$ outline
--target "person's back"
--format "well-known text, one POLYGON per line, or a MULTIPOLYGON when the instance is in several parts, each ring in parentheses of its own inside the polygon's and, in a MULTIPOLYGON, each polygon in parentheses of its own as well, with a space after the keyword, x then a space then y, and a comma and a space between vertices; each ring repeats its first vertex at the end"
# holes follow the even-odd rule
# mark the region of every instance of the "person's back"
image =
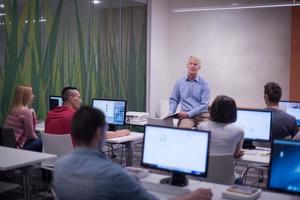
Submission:
POLYGON ((119 166, 111 161, 106 159, 103 154, 93 150, 85 148, 77 148, 75 152, 58 160, 55 165, 54 182, 56 193, 62 199, 70 199, 74 200, 79 199, 152 199, 154 198, 146 192, 142 187, 119 166))
POLYGON ((267 108, 265 109, 272 111, 272 124, 271 129, 272 139, 282 139, 288 136, 294 137, 297 134, 298 130, 296 119, 296 118, 281 110, 279 106, 279 102, 281 98, 282 94, 282 90, 278 83, 272 82, 268 82, 264 87, 264 99, 267 106, 267 108))
POLYGON ((272 111, 272 125, 271 127, 272 139, 281 139, 285 138, 289 136, 293 137, 297 134, 298 130, 297 124, 296 122, 296 118, 293 116, 280 109, 276 108, 266 108, 266 110, 268 110, 272 111))
MULTIPOLYGON (((82 106, 74 115, 72 121, 72 128, 71 135, 76 140, 75 151, 71 154, 64 156, 57 160, 54 170, 54 184, 55 190, 59 199, 67 200, 96 199, 115 200, 130 199, 147 200, 158 199, 149 193, 132 177, 123 170, 120 166, 105 158, 104 154, 98 151, 102 148, 105 141, 107 125, 105 121, 105 116, 100 110, 86 106, 82 106)), ((176 200, 199 199, 207 200, 212 198, 212 194, 210 190, 198 189, 192 192, 182 195, 176 200)))
POLYGON ((244 131, 239 127, 231 123, 221 123, 210 121, 206 121, 199 124, 198 127, 199 130, 206 130, 211 131, 210 145, 210 149, 209 153, 212 155, 229 154, 234 154, 236 150, 238 143, 244 139, 244 131))
POLYGON ((17 148, 22 148, 25 143, 28 139, 36 138, 36 136, 34 130, 37 121, 35 113, 33 110, 25 107, 24 107, 17 113, 10 113, 7 117, 4 123, 3 127, 6 128, 13 128, 16 139, 16 142, 17 148))
POLYGON ((235 157, 239 157, 243 155, 243 153, 241 150, 244 138, 244 131, 240 128, 232 123, 236 121, 237 117, 237 107, 235 101, 230 97, 223 95, 221 95, 216 97, 211 106, 210 113, 210 121, 206 121, 199 124, 197 128, 201 130, 206 130, 211 131, 210 148, 210 154, 213 155, 227 154, 231 154, 235 157))
POLYGON ((42 142, 35 133, 35 127, 37 120, 36 114, 33 108, 31 108, 32 102, 35 97, 32 91, 32 87, 25 85, 19 85, 15 87, 14 95, 12 104, 8 115, 4 123, 3 128, 12 128, 14 131, 16 139, 16 148, 22 148, 28 150, 36 151, 41 152, 42 150, 42 142))
POLYGON ((71 124, 72 118, 76 110, 70 106, 60 106, 62 107, 57 107, 51 111, 48 112, 47 117, 45 123, 45 131, 46 133, 55 134, 70 134, 71 132, 71 124))
POLYGON ((71 132, 71 124, 74 113, 75 114, 76 110, 80 108, 81 104, 81 97, 79 89, 75 87, 66 87, 62 89, 61 95, 63 102, 63 106, 54 108, 54 109, 48 112, 47 117, 45 123, 45 132, 51 134, 70 134, 71 132))

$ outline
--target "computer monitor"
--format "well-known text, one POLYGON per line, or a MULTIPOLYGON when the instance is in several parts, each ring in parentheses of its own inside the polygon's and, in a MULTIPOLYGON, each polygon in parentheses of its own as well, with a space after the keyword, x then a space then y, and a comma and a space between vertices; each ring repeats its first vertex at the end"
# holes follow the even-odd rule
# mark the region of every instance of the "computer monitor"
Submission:
POLYGON ((125 124, 126 112, 126 102, 125 100, 121 100, 103 99, 93 99, 92 102, 92 106, 99 109, 105 114, 106 118, 106 122, 112 127, 116 125, 123 125, 125 124))
POLYGON ((63 101, 61 96, 55 96, 51 95, 50 97, 49 95, 49 110, 52 110, 56 107, 61 106, 63 105, 63 101))
POLYGON ((300 194, 300 170, 299 172, 300 166, 300 141, 286 140, 274 140, 272 144, 272 149, 271 154, 269 174, 268 184, 268 188, 274 190, 283 192, 288 193, 300 194))
POLYGON ((284 109, 287 113, 294 116, 295 117, 297 122, 297 126, 300 127, 300 102, 292 101, 280 101, 279 104, 280 107, 284 109))
POLYGON ((171 178, 163 179, 160 182, 174 185, 183 186, 189 184, 184 174, 194 175, 203 177, 207 177, 208 159, 209 151, 210 131, 203 131, 188 129, 150 125, 146 125, 145 128, 144 140, 142 158, 142 166, 146 167, 168 171, 173 173, 171 178))
POLYGON ((235 123, 234 124, 240 127, 244 130, 245 134, 244 139, 247 141, 258 141, 267 142, 271 140, 271 131, 272 117, 272 113, 273 112, 264 110, 244 109, 238 109, 237 112, 237 119, 235 123))

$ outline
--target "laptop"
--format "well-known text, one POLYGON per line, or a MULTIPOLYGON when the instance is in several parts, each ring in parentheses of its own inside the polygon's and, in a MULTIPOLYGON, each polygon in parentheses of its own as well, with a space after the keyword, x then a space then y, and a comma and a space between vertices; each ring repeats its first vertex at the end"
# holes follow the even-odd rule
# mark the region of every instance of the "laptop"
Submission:
POLYGON ((154 125, 162 126, 167 127, 174 127, 173 118, 167 118, 163 119, 159 118, 155 118, 147 117, 147 124, 154 125))

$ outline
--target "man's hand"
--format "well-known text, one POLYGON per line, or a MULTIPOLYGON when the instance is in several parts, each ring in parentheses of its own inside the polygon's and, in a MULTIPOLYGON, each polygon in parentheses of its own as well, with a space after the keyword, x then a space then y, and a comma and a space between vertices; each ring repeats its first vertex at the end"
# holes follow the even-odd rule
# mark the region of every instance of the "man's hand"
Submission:
POLYGON ((182 112, 178 113, 179 120, 180 119, 188 118, 189 117, 187 113, 185 112, 182 112))
POLYGON ((130 130, 126 129, 123 129, 115 131, 117 132, 119 137, 129 135, 130 134, 130 130))
POLYGON ((244 154, 244 150, 241 150, 233 156, 236 158, 239 158, 243 156, 244 154))

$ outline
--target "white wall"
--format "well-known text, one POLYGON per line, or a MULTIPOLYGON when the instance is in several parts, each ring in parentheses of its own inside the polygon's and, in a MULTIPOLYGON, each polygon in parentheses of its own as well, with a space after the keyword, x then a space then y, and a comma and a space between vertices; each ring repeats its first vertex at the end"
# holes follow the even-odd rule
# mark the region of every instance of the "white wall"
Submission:
POLYGON ((151 116, 159 116, 159 103, 160 99, 164 98, 168 98, 168 88, 166 87, 168 84, 168 47, 168 0, 152 0, 149 2, 150 10, 150 18, 149 22, 150 28, 150 32, 148 38, 150 41, 150 45, 148 48, 149 51, 148 56, 149 56, 148 63, 148 76, 147 87, 149 92, 146 99, 149 99, 148 106, 147 110, 150 111, 151 116))
MULTIPOLYGON (((203 66, 200 73, 210 84, 212 95, 212 100, 216 95, 225 94, 231 96, 236 100, 239 106, 250 107, 263 107, 263 87, 266 82, 271 81, 276 81, 283 87, 283 98, 287 98, 289 95, 290 52, 291 14, 290 8, 276 8, 214 11, 179 13, 175 13, 171 11, 178 6, 178 1, 172 0, 168 4, 168 14, 167 19, 152 18, 152 24, 166 20, 168 23, 167 30, 163 29, 163 34, 168 33, 168 43, 161 44, 168 54, 167 57, 149 57, 152 62, 150 66, 152 74, 159 73, 160 77, 152 76, 148 85, 152 88, 149 98, 152 105, 159 103, 160 99, 168 98, 175 82, 178 78, 186 74, 186 63, 189 55, 199 56, 202 60, 203 66), (153 62, 160 62, 167 63, 162 70, 153 65, 153 62), (158 78, 165 77, 164 83, 158 78)), ((155 113, 159 111, 157 107, 154 106, 149 108, 150 113, 155 113)), ((160 42, 155 38, 151 38, 151 45, 160 42)), ((154 30, 159 36, 160 29, 154 30)), ((156 51, 153 47, 152 51, 156 51)))

